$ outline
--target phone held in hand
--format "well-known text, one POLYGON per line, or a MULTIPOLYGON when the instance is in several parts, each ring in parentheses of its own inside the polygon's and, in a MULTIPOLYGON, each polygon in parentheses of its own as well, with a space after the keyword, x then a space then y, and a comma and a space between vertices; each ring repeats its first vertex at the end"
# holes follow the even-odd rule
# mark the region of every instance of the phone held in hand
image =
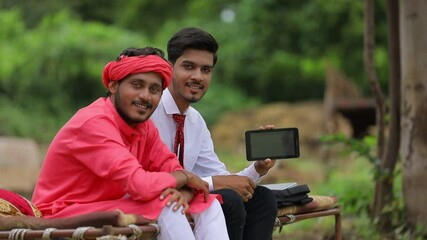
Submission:
POLYGON ((274 159, 280 159, 297 158, 300 156, 299 143, 299 134, 297 128, 277 128, 279 129, 255 130, 249 130, 245 132, 246 156, 248 161, 263 160, 267 158, 274 159))

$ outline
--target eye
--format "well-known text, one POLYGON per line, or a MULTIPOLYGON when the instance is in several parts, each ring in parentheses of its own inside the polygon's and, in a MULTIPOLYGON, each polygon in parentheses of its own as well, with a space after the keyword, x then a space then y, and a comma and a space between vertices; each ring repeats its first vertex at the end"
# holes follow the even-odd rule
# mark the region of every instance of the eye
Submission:
POLYGON ((211 68, 202 68, 202 72, 206 73, 210 73, 211 72, 211 68))
POLYGON ((162 89, 160 86, 154 86, 150 88, 150 92, 153 94, 157 94, 161 93, 162 89))
POLYGON ((189 70, 193 69, 193 65, 188 64, 184 64, 184 68, 188 70, 189 70))
POLYGON ((139 81, 133 81, 132 84, 133 87, 136 88, 141 88, 142 86, 141 82, 139 81))

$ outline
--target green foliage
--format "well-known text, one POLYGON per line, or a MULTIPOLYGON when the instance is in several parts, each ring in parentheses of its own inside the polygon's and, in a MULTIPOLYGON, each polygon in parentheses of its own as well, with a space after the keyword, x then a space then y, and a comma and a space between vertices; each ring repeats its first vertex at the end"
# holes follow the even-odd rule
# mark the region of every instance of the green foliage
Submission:
MULTIPOLYGON (((167 40, 176 30, 185 26, 193 26, 200 27, 212 33, 220 43, 219 61, 216 68, 216 75, 219 82, 241 89, 244 94, 258 98, 264 102, 283 101, 293 101, 322 98, 324 86, 324 62, 329 61, 343 71, 363 89, 366 95, 370 93, 370 87, 365 78, 363 63, 363 1, 344 0, 331 3, 327 1, 317 0, 287 1, 276 0, 262 1, 246 0, 220 1, 192 0, 166 1, 130 0, 118 1, 106 0, 101 4, 95 1, 83 0, 65 1, 59 2, 54 0, 22 1, 4 0, 6 8, 20 8, 24 13, 24 22, 26 26, 37 27, 39 22, 47 16, 56 14, 59 10, 69 9, 73 18, 89 22, 95 21, 107 26, 115 26, 133 31, 135 35, 147 36, 160 46, 165 46, 167 40), (236 17, 225 20, 221 17, 226 9, 236 17)), ((381 84, 386 90, 387 80, 387 64, 385 2, 376 0, 375 12, 376 16, 376 62, 381 84)), ((56 29, 52 28, 49 35, 54 34, 56 29)))
MULTIPOLYGON (((34 29, 25 31, 23 20, 19 11, 15 10, 2 15, 0 24, 7 24, 8 28, 2 28, 2 43, 0 47, 2 54, 0 77, 0 91, 2 95, 1 102, 12 107, 3 109, 7 114, 2 115, 1 121, 0 134, 4 134, 31 137, 44 142, 50 140, 58 129, 74 111, 106 93, 101 81, 101 73, 104 65, 109 61, 114 59, 125 47, 151 45, 141 35, 98 23, 84 22, 73 18, 71 14, 66 10, 47 16, 34 29), (23 119, 29 119, 24 115, 29 112, 33 119, 45 119, 37 124, 37 128, 32 127, 23 119), (44 128, 43 122, 54 122, 48 131, 44 128)), ((197 106, 206 118, 207 122, 211 124, 219 117, 218 113, 233 110, 257 103, 249 100, 240 92, 229 88, 218 82, 213 84, 204 101, 197 106)))
POLYGON ((374 173, 374 180, 377 180, 380 175, 381 165, 380 167, 381 160, 376 156, 375 151, 377 142, 376 137, 372 136, 366 136, 361 140, 347 137, 344 133, 338 133, 337 134, 323 135, 319 140, 324 143, 331 144, 342 144, 348 147, 344 149, 348 154, 355 153, 359 156, 365 158, 372 164, 372 168, 374 173))
MULTIPOLYGON (((363 70, 363 2, 346 0, 333 3, 319 0, 287 1, 276 0, 262 1, 246 0, 220 1, 192 0, 168 1, 126 0, 122 1, 105 0, 102 4, 86 0, 65 1, 45 0, 34 0, 22 1, 4 0, 1 5, 1 37, 0 50, 3 58, 0 64, 0 93, 20 106, 29 101, 44 113, 59 118, 63 112, 72 112, 106 92, 100 83, 100 74, 105 63, 113 58, 124 48, 132 46, 139 47, 149 45, 164 48, 171 34, 184 26, 196 26, 211 32, 220 44, 218 64, 215 68, 214 79, 217 84, 221 84, 221 92, 231 88, 227 97, 221 95, 222 103, 212 104, 209 95, 218 96, 209 92, 205 100, 210 107, 197 106, 206 114, 209 122, 213 122, 220 113, 243 106, 249 97, 264 102, 322 99, 324 90, 324 69, 326 60, 332 63, 365 89, 369 89, 363 70), (227 20, 221 17, 225 10, 234 16, 227 20)), ((380 80, 385 82, 387 74, 386 28, 384 15, 385 3, 376 2, 377 41, 376 58, 380 80)), ((211 92, 217 91, 212 87, 211 92)))
POLYGON ((327 186, 332 186, 335 192, 333 194, 338 196, 346 213, 360 216, 369 213, 370 206, 374 191, 374 186, 369 169, 369 165, 364 158, 359 157, 350 160, 353 162, 347 164, 350 164, 352 169, 359 170, 354 172, 354 174, 349 174, 349 172, 345 172, 333 171, 330 176, 326 185, 327 186))
POLYGON ((366 136, 361 140, 356 139, 347 137, 345 134, 341 133, 336 133, 338 134, 325 135, 320 138, 320 142, 321 141, 325 143, 342 143, 348 146, 350 151, 358 153, 360 156, 365 157, 372 163, 375 164, 378 160, 374 154, 373 155, 373 150, 376 146, 376 137, 368 135, 366 136))
POLYGON ((259 76, 255 83, 255 87, 260 90, 261 99, 265 101, 281 101, 285 96, 288 101, 295 101, 310 98, 318 99, 323 97, 323 91, 318 90, 324 88, 324 83, 322 78, 323 72, 323 65, 322 60, 304 58, 294 55, 290 55, 284 52, 276 51, 271 58, 261 63, 256 67, 259 73, 259 76), (291 91, 291 89, 304 89, 304 91, 291 91), (282 76, 278 79, 270 81, 278 76, 282 76))
MULTIPOLYGON (((382 213, 389 213, 391 218, 391 223, 395 228, 394 236, 400 239, 420 239, 416 236, 423 236, 424 233, 422 228, 417 229, 415 233, 407 232, 406 226, 402 219, 405 219, 404 203, 403 198, 401 169, 401 165, 398 163, 393 173, 386 170, 382 169, 380 160, 375 153, 377 142, 376 136, 367 136, 360 140, 346 137, 343 133, 338 133, 320 137, 321 142, 331 145, 345 145, 343 149, 347 155, 355 153, 357 156, 357 164, 352 166, 353 169, 364 169, 370 166, 371 170, 370 173, 361 171, 359 174, 353 174, 349 175, 345 173, 334 172, 328 181, 332 184, 335 182, 340 182, 340 185, 334 185, 334 189, 339 193, 339 197, 342 202, 346 212, 360 216, 369 216, 374 192, 374 183, 382 178, 386 178, 393 177, 393 191, 394 195, 392 200, 382 209, 382 213), (368 161, 369 165, 363 164, 364 161, 368 161)), ((364 233, 358 233, 369 238, 373 239, 380 239, 378 238, 372 238, 372 227, 366 226, 363 229, 369 228, 369 236, 364 233)), ((376 223, 377 219, 370 219, 370 222, 376 223)))
POLYGON ((58 122, 63 123, 64 116, 70 116, 70 112, 74 111, 106 93, 101 80, 102 67, 109 61, 114 59, 125 47, 147 45, 146 40, 140 35, 130 33, 120 29, 105 26, 98 23, 86 23, 73 19, 67 10, 44 18, 37 27, 30 31, 22 31, 23 22, 18 10, 5 13, 0 19, 2 25, 13 22, 3 29, 2 40, 0 46, 1 54, 0 89, 2 105, 14 106, 18 110, 4 109, 4 111, 8 110, 7 114, 2 115, 0 132, 18 136, 32 137, 41 141, 53 137, 52 132, 58 129, 58 122), (22 119, 29 119, 30 115, 34 122, 39 118, 46 122, 53 122, 57 124, 49 124, 51 131, 43 129, 44 124, 37 125, 37 130, 28 130, 35 127, 22 119), (51 133, 49 137, 42 136, 47 132, 51 133))
MULTIPOLYGON (((245 67, 245 71, 241 71, 242 68, 234 68, 233 78, 224 79, 224 81, 231 80, 247 93, 256 93, 266 102, 284 100, 294 101, 310 98, 319 98, 323 97, 324 79, 324 61, 332 61, 352 79, 358 83, 367 93, 370 88, 365 79, 363 60, 363 1, 339 1, 332 4, 327 1, 282 1, 278 0, 264 1, 243 0, 236 8, 237 16, 235 24, 235 33, 230 36, 239 41, 236 52, 233 56, 245 67), (314 75, 312 69, 300 65, 309 60, 316 69, 314 75), (277 52, 281 52, 278 57, 277 52)), ((378 34, 382 34, 378 39, 377 43, 380 48, 385 45, 385 26, 383 6, 378 5, 378 34)), ((382 58, 377 61, 379 74, 382 78, 386 73, 386 63, 382 58)))

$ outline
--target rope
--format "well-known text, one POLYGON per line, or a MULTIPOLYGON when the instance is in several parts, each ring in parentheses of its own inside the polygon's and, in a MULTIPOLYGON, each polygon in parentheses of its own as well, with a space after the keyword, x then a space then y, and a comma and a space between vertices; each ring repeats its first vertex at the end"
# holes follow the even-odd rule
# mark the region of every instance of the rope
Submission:
POLYGON ((160 232, 160 226, 158 224, 154 223, 149 223, 148 225, 152 226, 156 228, 156 232, 155 236, 157 236, 160 232))
POLYGON ((126 236, 122 235, 115 236, 111 235, 107 235, 105 236, 97 237, 96 240, 128 240, 128 238, 126 236))
POLYGON ((84 240, 84 235, 87 230, 92 229, 94 228, 92 227, 80 227, 78 228, 73 232, 72 237, 71 239, 74 240, 84 240))
POLYGON ((286 223, 291 223, 295 221, 296 219, 296 217, 295 216, 290 214, 291 215, 286 215, 290 220, 286 223))
POLYGON ((142 230, 136 225, 135 224, 131 224, 127 226, 132 229, 133 233, 133 234, 132 238, 135 239, 141 239, 142 234, 142 230))
POLYGON ((152 239, 157 239, 157 237, 160 233, 160 226, 156 223, 149 223, 148 225, 152 226, 156 228, 156 232, 153 237, 155 237, 152 239))
POLYGON ((19 228, 17 229, 13 229, 10 231, 8 239, 11 240, 24 240, 25 233, 31 229, 27 229, 19 228))
POLYGON ((57 229, 55 228, 46 228, 43 232, 42 236, 42 240, 49 240, 51 239, 50 236, 53 231, 57 229))
POLYGON ((281 233, 283 226, 283 225, 278 217, 276 217, 275 222, 273 233, 277 228, 279 229, 279 233, 281 233))

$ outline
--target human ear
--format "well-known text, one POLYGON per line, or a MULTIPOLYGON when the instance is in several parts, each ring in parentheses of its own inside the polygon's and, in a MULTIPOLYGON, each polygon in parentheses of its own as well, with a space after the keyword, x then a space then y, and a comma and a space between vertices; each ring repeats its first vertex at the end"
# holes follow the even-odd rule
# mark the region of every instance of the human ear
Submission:
POLYGON ((108 84, 108 88, 110 93, 113 94, 117 91, 118 82, 116 81, 110 81, 108 84))

